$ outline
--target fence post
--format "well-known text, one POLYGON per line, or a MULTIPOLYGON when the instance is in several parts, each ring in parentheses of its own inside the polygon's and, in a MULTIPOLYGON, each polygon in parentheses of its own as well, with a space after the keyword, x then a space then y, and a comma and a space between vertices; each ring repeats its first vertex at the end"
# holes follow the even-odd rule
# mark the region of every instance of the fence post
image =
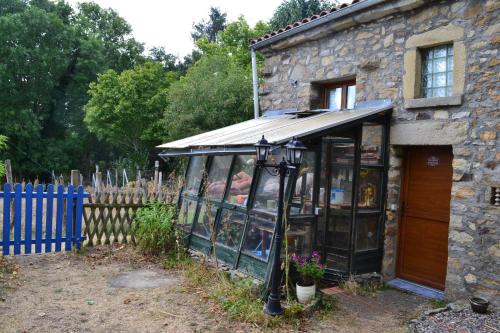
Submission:
POLYGON ((80 175, 79 170, 71 170, 71 186, 72 184, 75 188, 76 187, 80 185, 80 175))
MULTIPOLYGON (((12 186, 14 186, 13 179, 11 162, 10 159, 6 159, 4 163, 5 168, 6 182, 12 186)), ((14 226, 14 214, 10 214, 10 228, 11 230, 14 226)), ((14 210, 14 200, 10 201, 10 211, 13 212, 14 210)))
MULTIPOLYGON (((82 230, 78 231, 76 229, 76 224, 77 214, 76 210, 77 200, 76 195, 71 198, 69 196, 69 190, 68 192, 68 201, 71 200, 72 202, 72 232, 71 236, 73 243, 75 240, 77 236, 78 238, 82 230)), ((81 185, 80 180, 80 174, 79 170, 71 170, 71 185, 73 185, 74 189, 78 189, 79 185, 81 185)))
POLYGON ((95 180, 96 186, 96 192, 101 192, 102 188, 102 173, 100 171, 96 171, 95 175, 96 181, 95 180))
POLYGON ((12 168, 10 159, 6 159, 4 164, 5 168, 5 172, 6 178, 7 183, 11 184, 12 186, 13 182, 12 168))

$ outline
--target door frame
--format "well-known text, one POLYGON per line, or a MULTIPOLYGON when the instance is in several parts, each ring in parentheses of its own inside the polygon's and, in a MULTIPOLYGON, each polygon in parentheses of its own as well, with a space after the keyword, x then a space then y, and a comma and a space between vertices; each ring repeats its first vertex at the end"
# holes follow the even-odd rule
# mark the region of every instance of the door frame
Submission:
MULTIPOLYGON (((402 272, 402 266, 403 258, 402 254, 403 244, 404 222, 404 214, 405 212, 404 201, 407 195, 409 178, 409 160, 408 156, 411 149, 420 148, 424 149, 427 148, 436 148, 449 149, 452 153, 452 162, 453 160, 452 145, 412 145, 403 147, 403 160, 401 165, 402 169, 402 174, 399 200, 398 229, 397 252, 395 276, 405 279, 404 275, 409 275, 402 272)), ((426 286, 440 290, 444 290, 446 287, 414 276, 411 276, 411 281, 426 286)), ((451 214, 451 206, 450 208, 450 216, 451 214)), ((446 275, 447 273, 447 267, 446 269, 446 275)))

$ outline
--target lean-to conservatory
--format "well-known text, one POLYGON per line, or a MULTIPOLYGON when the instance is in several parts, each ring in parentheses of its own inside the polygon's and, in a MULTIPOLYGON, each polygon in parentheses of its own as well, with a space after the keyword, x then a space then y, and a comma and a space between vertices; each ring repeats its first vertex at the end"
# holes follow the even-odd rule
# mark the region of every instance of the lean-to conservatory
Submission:
POLYGON ((320 251, 327 268, 327 278, 333 278, 345 275, 381 271, 385 187, 387 170, 388 127, 392 105, 383 101, 360 104, 355 109, 343 111, 319 110, 300 112, 290 110, 266 112, 262 117, 191 137, 160 145, 162 158, 189 156, 189 161, 179 202, 180 213, 178 227, 185 231, 187 245, 192 249, 209 254, 215 236, 217 258, 233 268, 263 280, 269 279, 274 244, 278 202, 279 178, 257 163, 254 144, 264 135, 272 146, 268 162, 279 163, 285 154, 284 145, 293 137, 299 138, 307 148, 299 169, 287 177, 285 184, 285 217, 289 228, 285 234, 289 253, 309 255, 313 249, 320 251))

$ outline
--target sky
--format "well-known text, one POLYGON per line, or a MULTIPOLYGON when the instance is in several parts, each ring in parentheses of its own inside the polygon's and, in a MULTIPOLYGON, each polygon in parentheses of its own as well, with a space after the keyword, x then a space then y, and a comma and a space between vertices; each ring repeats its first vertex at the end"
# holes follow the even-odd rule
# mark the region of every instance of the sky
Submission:
MULTIPOLYGON (((167 52, 182 57, 190 53, 194 46, 191 38, 192 24, 203 19, 207 20, 210 6, 219 7, 222 11, 227 13, 228 22, 235 20, 239 15, 243 15, 251 27, 258 21, 270 19, 275 8, 280 4, 283 0, 254 0, 250 1, 242 0, 139 0, 92 0, 102 7, 114 9, 121 17, 125 18, 132 27, 135 39, 145 44, 146 49, 156 46, 163 46, 167 52)), ((66 0, 74 7, 82 0, 66 0)))

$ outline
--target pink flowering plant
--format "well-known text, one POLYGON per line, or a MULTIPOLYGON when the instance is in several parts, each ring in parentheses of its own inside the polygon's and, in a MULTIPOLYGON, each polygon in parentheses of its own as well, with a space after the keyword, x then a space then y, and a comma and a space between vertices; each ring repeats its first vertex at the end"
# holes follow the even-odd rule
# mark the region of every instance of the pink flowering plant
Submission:
POLYGON ((325 272, 325 268, 323 264, 320 263, 321 259, 320 255, 317 251, 313 251, 311 257, 302 256, 294 254, 292 255, 291 260, 294 264, 297 270, 300 275, 302 280, 300 284, 302 286, 309 286, 313 285, 324 276, 325 272))

